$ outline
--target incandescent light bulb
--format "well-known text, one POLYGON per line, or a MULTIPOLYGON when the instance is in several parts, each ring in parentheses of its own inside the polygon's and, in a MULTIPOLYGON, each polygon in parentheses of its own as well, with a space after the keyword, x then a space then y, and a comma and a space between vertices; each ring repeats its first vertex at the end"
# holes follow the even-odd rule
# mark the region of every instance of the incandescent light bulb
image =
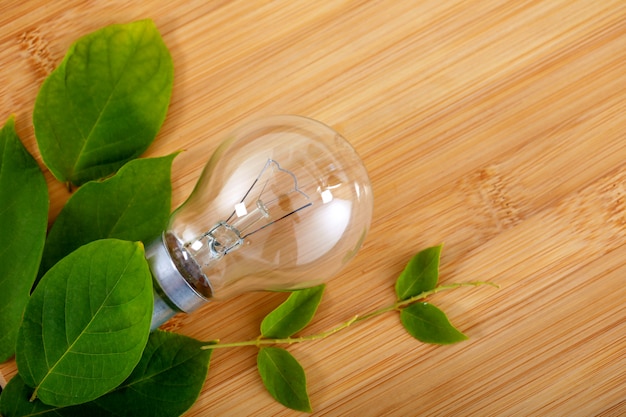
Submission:
POLYGON ((368 174, 356 152, 346 140, 326 125, 306 117, 288 115, 269 117, 243 126, 220 145, 207 164, 194 190, 186 202, 171 215, 169 225, 160 238, 147 247, 146 254, 155 282, 155 304, 151 329, 158 327, 177 312, 191 312, 210 300, 227 298, 244 292, 260 290, 290 290, 317 285, 339 272, 358 250, 364 239, 372 217, 373 199, 368 174))

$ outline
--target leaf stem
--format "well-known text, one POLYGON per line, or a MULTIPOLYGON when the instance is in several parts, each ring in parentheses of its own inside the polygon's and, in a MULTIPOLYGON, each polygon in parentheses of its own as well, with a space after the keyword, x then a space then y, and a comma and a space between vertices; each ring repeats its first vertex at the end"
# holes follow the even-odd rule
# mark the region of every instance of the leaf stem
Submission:
POLYGON ((34 390, 34 391, 29 399, 29 402, 32 402, 36 400, 37 398, 37 392, 39 388, 39 386, 37 386, 34 390))
POLYGON ((398 300, 393 304, 371 312, 364 315, 357 315, 345 322, 335 327, 323 332, 299 337, 275 338, 263 338, 260 336, 255 339, 246 341, 227 343, 215 343, 202 346, 201 349, 213 349, 252 346, 260 347, 264 345, 281 344, 292 344, 323 339, 331 335, 347 328, 355 324, 375 317, 391 311, 400 310, 409 305, 422 300, 432 295, 437 293, 462 287, 487 285, 499 288, 496 283, 484 281, 474 281, 470 282, 455 283, 438 286, 431 290, 425 291, 417 295, 404 300, 398 300))

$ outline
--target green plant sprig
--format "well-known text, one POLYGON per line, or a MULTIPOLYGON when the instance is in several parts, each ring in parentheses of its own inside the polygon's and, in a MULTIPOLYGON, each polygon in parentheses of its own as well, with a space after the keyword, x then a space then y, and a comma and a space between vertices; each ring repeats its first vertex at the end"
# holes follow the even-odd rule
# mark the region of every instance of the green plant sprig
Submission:
POLYGON ((202 346, 202 349, 208 349, 213 350, 217 349, 253 346, 260 347, 266 345, 286 344, 288 345, 324 339, 332 335, 348 328, 356 324, 393 311, 400 311, 405 307, 417 302, 424 300, 430 296, 440 292, 456 289, 463 287, 475 287, 485 285, 500 288, 497 283, 486 281, 474 281, 472 282, 464 282, 441 285, 431 290, 423 292, 406 300, 397 301, 391 305, 371 312, 363 315, 356 315, 349 320, 323 332, 297 337, 275 338, 265 338, 261 335, 254 339, 245 341, 225 343, 215 343, 202 346))
POLYGON ((305 372, 295 357, 289 351, 277 345, 289 345, 323 339, 365 321, 389 312, 396 311, 400 313, 400 321, 409 334, 421 342, 435 344, 451 344, 466 340, 467 336, 452 325, 444 312, 425 300, 434 294, 463 287, 491 286, 498 288, 497 284, 487 281, 462 282, 438 285, 440 256, 442 245, 437 245, 418 252, 408 263, 396 281, 395 286, 397 298, 394 303, 362 315, 357 315, 345 322, 323 332, 300 336, 294 336, 310 323, 320 303, 325 285, 292 292, 286 300, 263 319, 260 328, 260 335, 254 339, 238 342, 220 343, 214 340, 200 349, 210 350, 251 346, 258 348, 257 363, 258 372, 268 392, 279 402, 285 406, 300 411, 308 412, 312 411, 307 389, 305 372))

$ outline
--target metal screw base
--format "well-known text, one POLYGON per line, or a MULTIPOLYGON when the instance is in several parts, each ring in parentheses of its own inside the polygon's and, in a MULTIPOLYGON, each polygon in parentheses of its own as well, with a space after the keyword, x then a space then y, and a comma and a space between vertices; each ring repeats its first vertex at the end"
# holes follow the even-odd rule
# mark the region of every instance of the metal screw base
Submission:
POLYGON ((153 276, 154 288, 154 307, 151 326, 151 331, 155 330, 178 312, 184 312, 188 313, 193 311, 205 304, 208 300, 202 296, 188 283, 175 266, 165 242, 164 234, 146 247, 145 255, 151 270, 153 276))

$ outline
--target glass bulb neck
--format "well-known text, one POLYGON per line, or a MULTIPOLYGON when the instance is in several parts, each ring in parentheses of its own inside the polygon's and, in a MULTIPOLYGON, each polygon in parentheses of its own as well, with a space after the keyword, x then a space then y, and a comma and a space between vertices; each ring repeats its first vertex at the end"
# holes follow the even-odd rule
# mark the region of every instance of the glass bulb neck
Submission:
MULTIPOLYGON (((218 260, 231 251, 239 247, 243 242, 240 232, 234 227, 224 222, 219 222, 207 232, 190 243, 184 244, 184 247, 175 249, 181 251, 181 256, 177 257, 185 261, 186 254, 190 255, 195 259, 202 259, 206 262, 205 266, 210 264, 213 261, 218 260)), ((170 246, 178 246, 175 242, 171 242, 170 246)))

